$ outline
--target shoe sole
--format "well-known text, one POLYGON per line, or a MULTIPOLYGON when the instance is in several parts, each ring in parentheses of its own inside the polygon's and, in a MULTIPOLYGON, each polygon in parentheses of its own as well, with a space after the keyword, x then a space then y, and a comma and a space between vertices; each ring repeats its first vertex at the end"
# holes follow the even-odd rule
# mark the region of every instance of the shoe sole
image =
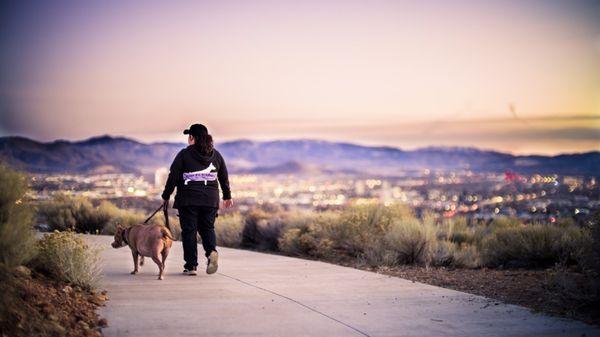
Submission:
POLYGON ((197 272, 195 271, 188 271, 190 272, 185 272, 182 274, 189 276, 196 276, 197 274, 197 272))
POLYGON ((216 251, 212 251, 209 257, 209 263, 207 267, 206 272, 208 274, 213 274, 217 271, 218 267, 218 254, 216 251))

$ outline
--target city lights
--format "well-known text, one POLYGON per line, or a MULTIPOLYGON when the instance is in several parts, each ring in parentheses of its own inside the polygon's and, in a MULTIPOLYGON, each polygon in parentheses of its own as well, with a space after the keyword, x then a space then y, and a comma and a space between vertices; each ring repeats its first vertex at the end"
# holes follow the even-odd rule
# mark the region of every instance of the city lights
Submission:
MULTIPOLYGON (((500 216, 517 216, 525 218, 550 220, 559 216, 578 216, 600 207, 596 178, 533 174, 529 176, 518 175, 519 179, 503 179, 503 174, 477 173, 472 171, 434 172, 422 170, 415 172, 402 172, 396 177, 367 177, 348 174, 330 175, 290 175, 230 174, 230 181, 233 197, 240 209, 246 209, 256 204, 278 204, 288 208, 314 209, 333 208, 354 204, 358 205, 380 203, 387 206, 397 203, 410 205, 418 212, 427 211, 441 212, 446 218, 461 215, 472 217, 485 218, 500 216)), ((144 177, 132 174, 70 175, 31 175, 30 182, 35 191, 30 197, 34 199, 48 199, 55 193, 66 193, 72 195, 81 195, 95 199, 136 198, 158 200, 168 174, 168 168, 160 168, 155 171, 151 182, 144 177)))

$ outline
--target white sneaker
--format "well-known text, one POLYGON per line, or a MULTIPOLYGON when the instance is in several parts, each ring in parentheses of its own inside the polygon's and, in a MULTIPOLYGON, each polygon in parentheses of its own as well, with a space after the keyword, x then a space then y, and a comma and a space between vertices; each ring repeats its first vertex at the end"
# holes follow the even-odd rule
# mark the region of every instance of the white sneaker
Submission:
POLYGON ((212 251, 208 258, 206 273, 208 274, 212 274, 216 272, 218 268, 218 255, 217 251, 212 251))
POLYGON ((183 274, 186 275, 194 276, 197 275, 197 272, 195 268, 190 268, 192 269, 184 269, 183 274))

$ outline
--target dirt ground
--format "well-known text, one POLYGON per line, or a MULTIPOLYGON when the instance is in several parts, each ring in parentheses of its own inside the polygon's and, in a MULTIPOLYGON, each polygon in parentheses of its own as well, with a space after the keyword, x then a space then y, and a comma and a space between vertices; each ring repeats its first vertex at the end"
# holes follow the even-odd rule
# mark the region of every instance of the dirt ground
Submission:
POLYGON ((105 292, 84 290, 78 287, 72 287, 64 283, 56 281, 43 275, 20 266, 14 284, 13 305, 8 306, 8 322, 1 322, 0 328, 2 337, 7 336, 12 336, 16 337, 37 335, 48 336, 101 336, 100 328, 107 325, 106 320, 99 318, 95 310, 108 299, 105 292))

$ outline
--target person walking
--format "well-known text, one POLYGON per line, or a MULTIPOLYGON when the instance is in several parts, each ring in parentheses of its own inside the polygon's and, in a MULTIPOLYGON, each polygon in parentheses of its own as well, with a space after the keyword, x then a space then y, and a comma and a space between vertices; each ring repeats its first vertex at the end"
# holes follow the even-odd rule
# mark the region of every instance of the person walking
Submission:
POLYGON ((178 210, 184 254, 184 275, 196 275, 198 263, 197 250, 197 236, 199 232, 207 261, 206 273, 211 274, 216 273, 218 266, 218 253, 216 249, 216 237, 214 227, 214 223, 217 216, 220 202, 219 193, 219 184, 223 194, 223 205, 228 208, 233 206, 228 178, 227 168, 223 157, 213 146, 213 140, 206 127, 201 124, 194 124, 182 132, 188 136, 188 146, 180 151, 175 157, 170 167, 170 171, 162 194, 163 204, 168 204, 171 195, 177 186, 173 208, 178 210))

